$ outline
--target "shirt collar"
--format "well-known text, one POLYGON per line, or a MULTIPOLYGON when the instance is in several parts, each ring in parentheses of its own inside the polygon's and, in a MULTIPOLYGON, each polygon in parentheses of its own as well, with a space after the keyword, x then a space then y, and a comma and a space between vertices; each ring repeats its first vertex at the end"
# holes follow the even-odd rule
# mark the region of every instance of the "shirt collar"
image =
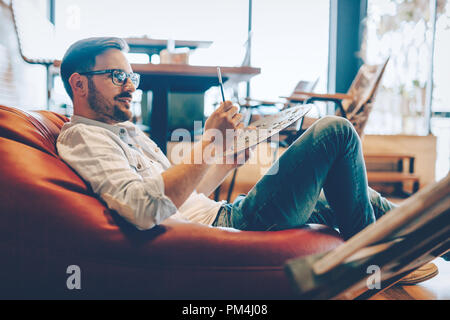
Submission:
POLYGON ((99 121, 91 119, 81 116, 77 115, 73 115, 71 118, 71 122, 75 124, 80 123, 88 125, 98 126, 106 129, 111 131, 117 135, 122 136, 126 133, 127 133, 131 136, 135 136, 136 135, 136 131, 134 125, 128 121, 123 122, 112 125, 99 121))

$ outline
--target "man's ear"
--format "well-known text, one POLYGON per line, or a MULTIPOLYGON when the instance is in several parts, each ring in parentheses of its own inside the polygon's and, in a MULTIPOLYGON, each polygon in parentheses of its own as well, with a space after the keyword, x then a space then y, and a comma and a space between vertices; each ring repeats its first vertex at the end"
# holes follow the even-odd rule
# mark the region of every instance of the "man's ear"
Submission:
POLYGON ((80 96, 82 97, 87 96, 88 92, 88 83, 87 78, 82 76, 78 73, 74 73, 70 76, 69 81, 70 86, 71 84, 72 91, 74 96, 80 96))

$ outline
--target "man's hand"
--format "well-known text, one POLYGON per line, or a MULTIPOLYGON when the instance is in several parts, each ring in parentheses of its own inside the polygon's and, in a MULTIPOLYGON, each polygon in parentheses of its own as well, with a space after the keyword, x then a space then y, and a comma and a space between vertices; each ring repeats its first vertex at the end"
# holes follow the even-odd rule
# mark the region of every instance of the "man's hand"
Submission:
POLYGON ((241 129, 245 126, 241 122, 243 115, 238 112, 238 107, 234 106, 231 101, 225 101, 212 113, 205 123, 205 131, 202 139, 209 141, 214 141, 214 135, 220 133, 222 137, 222 146, 216 144, 215 147, 220 150, 224 151, 227 145, 225 140, 227 136, 226 133, 227 130, 234 130, 241 129))
POLYGON ((227 156, 224 157, 224 165, 230 170, 237 168, 245 164, 252 155, 256 146, 255 146, 248 148, 235 154, 227 156))
MULTIPOLYGON (((211 182, 206 185, 201 182, 214 162, 209 156, 210 154, 214 157, 222 153, 226 146, 224 138, 226 138, 226 130, 232 130, 234 131, 243 127, 242 121, 242 115, 238 113, 238 108, 232 105, 231 101, 226 101, 219 106, 206 121, 205 126, 205 132, 201 141, 195 144, 193 149, 187 156, 186 160, 181 164, 172 167, 162 173, 165 189, 165 194, 170 198, 178 209, 195 189, 198 188, 204 192, 208 192, 202 190, 209 190, 211 182), (221 134, 220 142, 214 139, 217 134, 221 134), (201 155, 199 159, 195 159, 197 154, 201 155), (208 148, 211 146, 213 152, 208 148)), ((211 172, 204 180, 213 180, 212 183, 215 183, 224 177, 225 174, 221 172, 211 172)))

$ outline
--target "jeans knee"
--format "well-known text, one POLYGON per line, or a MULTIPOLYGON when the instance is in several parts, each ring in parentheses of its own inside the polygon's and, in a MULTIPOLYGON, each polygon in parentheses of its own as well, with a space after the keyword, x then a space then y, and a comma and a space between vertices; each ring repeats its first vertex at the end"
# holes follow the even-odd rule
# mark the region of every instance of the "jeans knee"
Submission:
POLYGON ((351 128, 353 127, 350 121, 343 117, 331 115, 328 115, 319 120, 325 121, 323 122, 328 126, 332 126, 338 128, 343 128, 343 127, 347 128, 351 128))
POLYGON ((350 121, 345 118, 342 117, 329 115, 324 117, 317 121, 317 125, 318 125, 320 130, 330 130, 335 133, 342 133, 346 135, 352 136, 353 135, 357 135, 356 131, 350 121))

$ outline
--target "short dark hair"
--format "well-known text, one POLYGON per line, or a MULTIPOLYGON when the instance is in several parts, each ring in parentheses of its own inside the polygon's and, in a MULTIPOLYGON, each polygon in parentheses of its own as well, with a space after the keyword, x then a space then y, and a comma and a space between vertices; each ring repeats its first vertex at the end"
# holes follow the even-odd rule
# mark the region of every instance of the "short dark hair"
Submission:
POLYGON ((86 72, 91 70, 95 65, 96 57, 101 54, 110 49, 118 49, 124 52, 129 52, 129 47, 125 40, 117 37, 95 37, 91 38, 83 39, 72 44, 66 52, 63 58, 60 69, 61 76, 65 89, 72 100, 73 98, 73 93, 69 81, 71 75, 76 72, 86 72))

